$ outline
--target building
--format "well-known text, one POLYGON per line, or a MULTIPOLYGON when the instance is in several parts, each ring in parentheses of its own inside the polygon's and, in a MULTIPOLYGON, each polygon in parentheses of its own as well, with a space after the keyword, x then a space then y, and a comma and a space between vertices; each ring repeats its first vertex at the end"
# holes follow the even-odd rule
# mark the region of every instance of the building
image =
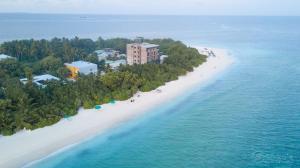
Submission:
POLYGON ((130 44, 127 44, 127 64, 131 65, 136 64, 143 64, 151 62, 155 62, 159 61, 159 45, 152 44, 146 43, 134 43, 130 44))
MULTIPOLYGON (((39 86, 43 87, 43 88, 47 86, 46 83, 49 81, 54 80, 58 80, 56 81, 60 80, 60 79, 56 77, 49 74, 45 74, 45 75, 34 76, 33 79, 33 83, 34 83, 39 86)), ((27 78, 23 78, 19 80, 24 84, 25 84, 29 81, 28 80, 27 78)))
POLYGON ((105 50, 98 50, 94 52, 97 54, 98 58, 99 61, 106 60, 106 59, 108 56, 108 54, 103 51, 105 50))
POLYGON ((104 60, 105 60, 110 57, 112 59, 117 59, 121 56, 119 51, 111 49, 112 48, 106 48, 102 50, 96 50, 95 53, 97 54, 98 58, 99 61, 104 60))
POLYGON ((160 62, 161 64, 164 63, 165 58, 169 57, 167 56, 169 55, 161 55, 160 58, 160 62))
POLYGON ((4 54, 0 54, 0 61, 7 59, 13 59, 15 58, 4 54))
POLYGON ((114 61, 108 61, 110 60, 106 61, 106 65, 107 64, 114 70, 115 70, 121 65, 126 65, 126 60, 122 59, 114 61))
POLYGON ((70 78, 74 79, 78 77, 78 74, 82 74, 86 75, 93 74, 97 74, 98 70, 97 64, 92 63, 83 61, 77 61, 75 62, 69 63, 65 63, 65 65, 70 71, 70 78))

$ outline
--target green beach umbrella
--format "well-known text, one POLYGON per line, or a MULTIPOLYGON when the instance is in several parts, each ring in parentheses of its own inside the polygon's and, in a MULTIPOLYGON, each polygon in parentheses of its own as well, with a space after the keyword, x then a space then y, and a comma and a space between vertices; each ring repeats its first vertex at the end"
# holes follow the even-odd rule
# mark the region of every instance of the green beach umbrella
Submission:
POLYGON ((95 108, 96 110, 100 110, 102 108, 101 105, 96 105, 95 108))

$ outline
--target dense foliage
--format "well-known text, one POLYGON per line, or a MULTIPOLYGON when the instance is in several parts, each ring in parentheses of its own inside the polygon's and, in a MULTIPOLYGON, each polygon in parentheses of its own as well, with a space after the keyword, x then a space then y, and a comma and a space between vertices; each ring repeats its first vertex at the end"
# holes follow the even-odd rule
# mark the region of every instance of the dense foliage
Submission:
POLYGON ((121 66, 116 72, 104 66, 104 61, 98 62, 97 57, 93 52, 97 49, 107 48, 107 47, 119 50, 124 53, 126 49, 126 44, 132 42, 131 40, 118 38, 105 40, 101 38, 95 41, 88 39, 81 39, 77 38, 71 39, 61 39, 55 38, 49 41, 45 40, 25 40, 6 42, 0 46, 0 52, 14 57, 17 59, 8 59, 0 61, 0 134, 5 135, 10 135, 22 129, 34 129, 53 124, 65 117, 75 115, 80 107, 88 108, 92 108, 96 105, 107 103, 112 100, 125 100, 131 97, 138 91, 150 91, 164 84, 169 81, 177 79, 181 75, 193 70, 193 67, 198 66, 206 60, 205 56, 199 54, 196 49, 187 47, 183 43, 169 39, 155 39, 146 41, 160 45, 160 51, 169 56, 162 65, 153 63, 149 64, 129 66, 121 66), (64 78, 68 72, 63 63, 81 59, 90 61, 98 64, 106 73, 103 75, 94 75, 80 76, 76 82, 70 82, 64 78), (37 86, 31 81, 24 85, 19 80, 22 76, 32 80, 33 74, 42 74, 47 73, 59 76, 62 80, 58 81, 50 81, 44 89, 37 86))

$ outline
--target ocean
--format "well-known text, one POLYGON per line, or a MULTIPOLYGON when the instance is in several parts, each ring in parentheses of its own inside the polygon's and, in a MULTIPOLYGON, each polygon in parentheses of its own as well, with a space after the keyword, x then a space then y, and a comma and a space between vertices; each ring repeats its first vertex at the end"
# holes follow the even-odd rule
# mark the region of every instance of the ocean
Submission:
POLYGON ((61 151, 29 166, 33 168, 80 168, 84 167, 103 168, 175 168, 179 167, 192 168, 213 168, 227 168, 300 167, 300 30, 300 17, 269 17, 247 16, 124 16, 68 15, 13 14, 0 14, 0 42, 18 39, 65 37, 96 38, 100 36, 105 38, 116 37, 122 37, 133 38, 137 36, 143 36, 147 38, 159 38, 168 37, 180 40, 190 45, 210 46, 228 49, 235 61, 234 65, 225 72, 214 78, 205 85, 195 88, 172 102, 150 110, 146 115, 129 122, 102 135, 99 135, 72 147, 61 151))

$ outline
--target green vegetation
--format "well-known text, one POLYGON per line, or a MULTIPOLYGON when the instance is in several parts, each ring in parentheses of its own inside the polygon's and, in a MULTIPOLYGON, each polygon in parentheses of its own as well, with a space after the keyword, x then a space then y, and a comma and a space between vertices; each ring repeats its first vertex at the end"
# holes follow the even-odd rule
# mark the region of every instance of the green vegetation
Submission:
POLYGON ((131 40, 118 38, 105 40, 101 38, 95 41, 88 39, 81 39, 77 38, 71 39, 61 39, 55 38, 49 41, 45 40, 25 40, 6 42, 0 45, 0 52, 17 58, 0 61, 0 134, 5 135, 10 135, 22 129, 34 129, 54 124, 66 116, 70 116, 75 115, 80 107, 89 108, 116 100, 125 100, 131 97, 138 91, 150 91, 170 81, 174 80, 192 70, 206 60, 205 56, 199 54, 196 49, 187 47, 183 43, 169 39, 163 39, 145 40, 160 45, 160 51, 169 56, 162 65, 153 63, 149 64, 129 66, 121 66, 117 71, 113 71, 102 61, 98 63, 97 56, 92 52, 98 49, 106 48, 108 47, 125 52, 126 48, 126 44, 132 42, 131 40), (76 82, 70 82, 64 78, 68 75, 68 71, 63 65, 64 62, 76 61, 77 60, 87 60, 98 64, 101 70, 105 70, 106 74, 101 76, 90 75, 84 76, 80 76, 76 82), (31 80, 34 74, 42 74, 49 73, 60 77, 62 81, 50 81, 44 89, 37 86, 30 80, 25 86, 18 80, 24 76, 31 80))

